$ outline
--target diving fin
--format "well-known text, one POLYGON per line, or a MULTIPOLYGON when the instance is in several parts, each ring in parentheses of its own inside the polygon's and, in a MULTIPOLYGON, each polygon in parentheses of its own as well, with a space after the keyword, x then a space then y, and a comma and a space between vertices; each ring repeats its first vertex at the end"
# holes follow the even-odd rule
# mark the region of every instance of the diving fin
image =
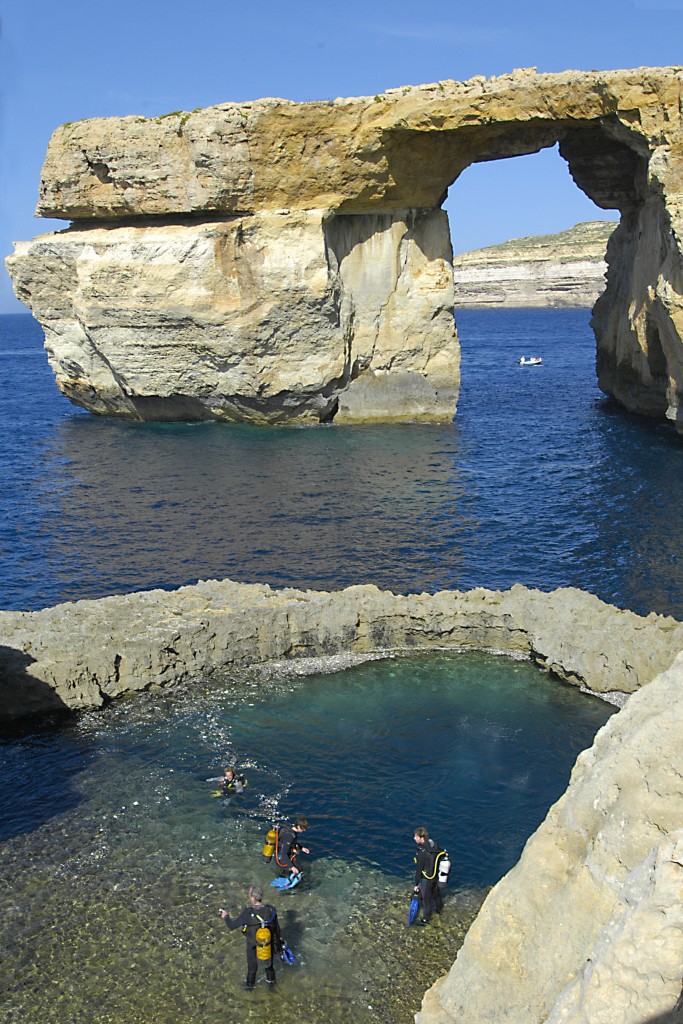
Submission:
POLYGON ((302 871, 297 874, 292 874, 285 878, 276 878, 269 884, 281 890, 289 890, 295 887, 300 881, 302 877, 302 871))
POLYGON ((289 884, 289 878, 279 877, 272 880, 270 884, 271 887, 275 887, 281 889, 286 888, 289 884))
POLYGON ((419 899, 417 895, 414 895, 411 900, 409 909, 408 920, 408 926, 412 925, 418 913, 419 909, 419 899))
POLYGON ((283 940, 281 949, 280 956, 283 962, 289 965, 293 965, 297 962, 295 956, 284 940, 283 940))

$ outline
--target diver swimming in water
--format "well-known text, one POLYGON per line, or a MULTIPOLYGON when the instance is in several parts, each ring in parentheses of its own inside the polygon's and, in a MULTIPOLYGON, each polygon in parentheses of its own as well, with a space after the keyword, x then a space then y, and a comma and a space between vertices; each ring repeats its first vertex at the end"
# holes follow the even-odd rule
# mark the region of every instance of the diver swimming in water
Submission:
POLYGON ((206 779, 207 782, 211 782, 218 783, 220 788, 215 795, 223 797, 223 806, 230 806, 233 802, 234 798, 243 794, 248 785, 248 781, 244 775, 238 774, 235 768, 229 766, 225 768, 223 776, 214 777, 206 779))

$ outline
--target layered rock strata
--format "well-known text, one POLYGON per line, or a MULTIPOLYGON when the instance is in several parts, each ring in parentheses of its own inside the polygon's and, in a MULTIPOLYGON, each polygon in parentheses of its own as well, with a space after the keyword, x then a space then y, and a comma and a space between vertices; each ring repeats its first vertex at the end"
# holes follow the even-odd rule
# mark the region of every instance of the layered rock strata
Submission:
POLYGON ((642 1024, 673 1024, 682 1020, 681 965, 683 954, 683 831, 680 827, 683 797, 683 653, 670 668, 637 694, 599 732, 592 747, 578 756, 569 787, 525 846, 521 860, 490 893, 468 934, 451 971, 426 993, 417 1024, 642 1024))
POLYGON ((453 289, 449 262, 435 255, 450 246, 446 214, 439 210, 363 217, 326 217, 321 211, 265 212, 197 223, 96 227, 43 236, 17 247, 13 276, 18 295, 30 293, 34 312, 49 305, 49 316, 38 316, 44 326, 47 352, 61 390, 73 401, 93 411, 144 420, 207 419, 274 424, 418 419, 438 421, 453 414, 459 376, 458 353, 453 344, 453 289))
POLYGON ((483 590, 400 596, 366 585, 330 593, 237 584, 227 580, 200 583, 171 592, 155 591, 66 604, 36 612, 0 612, 0 719, 53 709, 98 707, 110 699, 132 691, 206 677, 234 666, 287 658, 324 656, 346 652, 367 654, 401 648, 417 649, 490 650, 532 659, 567 682, 607 694, 631 694, 670 664, 683 645, 683 623, 652 614, 645 618, 605 604, 593 596, 570 588, 547 593, 516 586, 506 593, 483 590))
POLYGON ((469 308, 555 308, 578 307, 591 308, 604 290, 607 267, 605 257, 608 240, 615 226, 611 221, 597 221, 579 224, 569 230, 548 235, 526 237, 464 253, 454 257, 455 310, 469 308))
POLYGON ((595 312, 600 387, 632 409, 678 421, 683 377, 683 220, 683 142, 680 68, 536 75, 533 68, 494 78, 395 89, 378 96, 299 104, 273 99, 155 117, 97 119, 63 126, 53 134, 43 170, 38 213, 74 221, 74 228, 19 245, 8 264, 16 290, 45 328, 49 355, 59 385, 71 399, 95 410, 140 418, 237 418, 267 422, 328 420, 449 419, 455 411, 459 382, 457 341, 452 317, 451 248, 440 205, 449 187, 471 163, 530 153, 558 143, 575 181, 600 207, 620 210, 622 219, 608 249, 608 284, 595 312))

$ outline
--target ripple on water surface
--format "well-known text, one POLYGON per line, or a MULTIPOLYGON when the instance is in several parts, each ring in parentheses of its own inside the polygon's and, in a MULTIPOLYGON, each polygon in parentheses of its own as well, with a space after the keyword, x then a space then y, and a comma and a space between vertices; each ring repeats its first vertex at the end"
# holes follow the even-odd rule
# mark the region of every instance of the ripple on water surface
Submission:
POLYGON ((219 922, 219 906, 235 911, 245 905, 245 886, 252 881, 267 885, 274 872, 259 856, 265 831, 272 820, 305 812, 312 822, 306 838, 312 852, 304 883, 290 895, 272 893, 286 937, 300 959, 295 968, 278 967, 280 994, 303 1021, 401 1023, 411 1021, 424 989, 448 968, 483 894, 516 860, 524 842, 565 787, 574 758, 611 714, 610 707, 546 677, 530 664, 493 656, 436 654, 369 661, 342 671, 295 675, 290 665, 252 671, 204 688, 142 695, 51 728, 3 739, 0 748, 5 785, 0 802, 2 849, 0 1006, 3 1021, 110 1024, 221 1024, 232 1015, 244 1021, 259 1019, 273 1008, 261 983, 253 993, 243 993, 244 940, 219 922), (426 929, 406 929, 411 884, 413 828, 424 823, 450 852, 455 866, 444 913, 426 929), (225 809, 205 779, 236 757, 251 783, 241 806, 225 809))
POLYGON ((202 424, 130 423, 95 417, 74 408, 57 390, 42 348, 41 330, 30 317, 0 317, 0 558, 0 608, 35 608, 59 602, 217 578, 328 590, 368 581, 395 592, 483 587, 505 589, 519 582, 546 590, 571 584, 645 615, 653 610, 683 618, 683 518, 683 445, 671 427, 616 413, 596 386, 595 347, 587 310, 470 310, 456 313, 462 348, 462 387, 454 424, 295 429, 202 424), (544 357, 541 367, 518 367, 519 354, 536 350, 544 357))

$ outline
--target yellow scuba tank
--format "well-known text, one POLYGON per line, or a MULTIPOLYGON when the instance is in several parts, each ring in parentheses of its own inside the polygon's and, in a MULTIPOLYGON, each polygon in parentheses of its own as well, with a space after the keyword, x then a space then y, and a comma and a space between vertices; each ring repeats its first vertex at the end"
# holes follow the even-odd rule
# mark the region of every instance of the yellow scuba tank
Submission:
POLYGON ((272 955, 272 941, 271 932, 269 928, 262 925, 256 931, 255 937, 256 943, 256 951, 257 959, 263 961, 267 961, 271 959, 272 955))
POLYGON ((271 828, 267 833, 262 850, 262 854, 266 862, 270 862, 274 854, 277 840, 277 833, 275 828, 271 828))

